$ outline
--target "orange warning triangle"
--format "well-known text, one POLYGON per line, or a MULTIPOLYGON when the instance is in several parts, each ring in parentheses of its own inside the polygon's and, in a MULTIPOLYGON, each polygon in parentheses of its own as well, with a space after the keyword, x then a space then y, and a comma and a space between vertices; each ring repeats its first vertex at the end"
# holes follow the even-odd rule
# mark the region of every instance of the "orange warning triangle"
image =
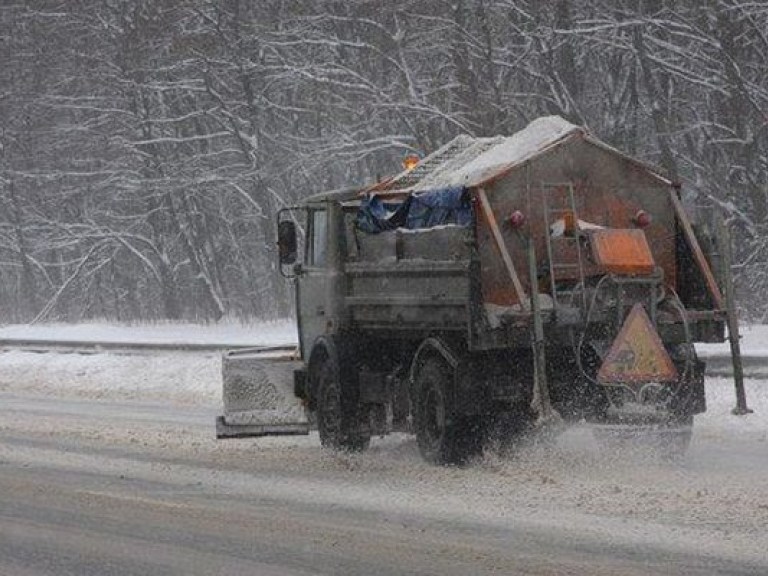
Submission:
POLYGON ((611 347, 597 375, 597 380, 602 384, 618 384, 678 381, 678 372, 666 350, 642 305, 638 303, 633 307, 611 347))

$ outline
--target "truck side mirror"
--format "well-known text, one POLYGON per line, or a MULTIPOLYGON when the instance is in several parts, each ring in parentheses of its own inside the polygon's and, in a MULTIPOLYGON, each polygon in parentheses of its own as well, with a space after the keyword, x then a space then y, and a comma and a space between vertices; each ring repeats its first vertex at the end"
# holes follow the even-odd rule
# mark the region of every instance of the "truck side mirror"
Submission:
POLYGON ((278 247, 279 261, 281 265, 290 265, 295 263, 297 259, 297 236, 295 222, 288 220, 283 220, 278 223, 278 228, 277 232, 278 240, 278 247))

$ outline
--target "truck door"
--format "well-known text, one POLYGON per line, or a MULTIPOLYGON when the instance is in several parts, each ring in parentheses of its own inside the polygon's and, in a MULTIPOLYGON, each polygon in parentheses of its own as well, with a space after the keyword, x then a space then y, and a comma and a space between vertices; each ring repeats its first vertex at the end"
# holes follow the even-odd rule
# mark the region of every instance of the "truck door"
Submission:
POLYGON ((301 353, 304 360, 308 361, 312 346, 316 339, 325 333, 328 319, 327 298, 329 268, 328 263, 328 210, 324 207, 312 207, 307 212, 307 234, 304 261, 296 282, 297 320, 301 353))

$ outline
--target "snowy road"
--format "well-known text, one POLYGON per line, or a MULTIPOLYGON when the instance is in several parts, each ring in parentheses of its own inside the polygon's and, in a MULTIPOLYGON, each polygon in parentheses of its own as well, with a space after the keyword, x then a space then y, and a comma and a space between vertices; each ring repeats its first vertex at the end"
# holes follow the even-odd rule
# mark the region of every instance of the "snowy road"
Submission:
POLYGON ((466 469, 434 468, 421 462, 413 440, 401 436, 375 441, 370 451, 360 455, 337 455, 320 450, 316 437, 215 442, 211 423, 218 408, 202 395, 200 403, 138 402, 117 397, 96 400, 79 388, 74 396, 57 389, 42 390, 38 382, 33 393, 5 384, 0 402, 0 574, 267 574, 283 575, 330 574, 768 574, 768 446, 762 421, 720 423, 718 391, 714 391, 713 413, 702 419, 688 460, 680 465, 661 462, 648 453, 600 454, 585 428, 568 430, 556 447, 529 446, 509 460, 492 455, 466 469))

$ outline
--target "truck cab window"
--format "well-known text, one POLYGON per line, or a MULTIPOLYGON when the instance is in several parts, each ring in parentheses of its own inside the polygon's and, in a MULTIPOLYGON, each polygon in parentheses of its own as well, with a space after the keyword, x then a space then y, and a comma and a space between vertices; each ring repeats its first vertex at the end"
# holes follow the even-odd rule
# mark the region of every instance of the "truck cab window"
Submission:
POLYGON ((320 267, 325 265, 326 259, 327 235, 326 237, 327 221, 327 212, 324 210, 313 210, 311 213, 311 247, 310 245, 308 264, 312 266, 320 267))

